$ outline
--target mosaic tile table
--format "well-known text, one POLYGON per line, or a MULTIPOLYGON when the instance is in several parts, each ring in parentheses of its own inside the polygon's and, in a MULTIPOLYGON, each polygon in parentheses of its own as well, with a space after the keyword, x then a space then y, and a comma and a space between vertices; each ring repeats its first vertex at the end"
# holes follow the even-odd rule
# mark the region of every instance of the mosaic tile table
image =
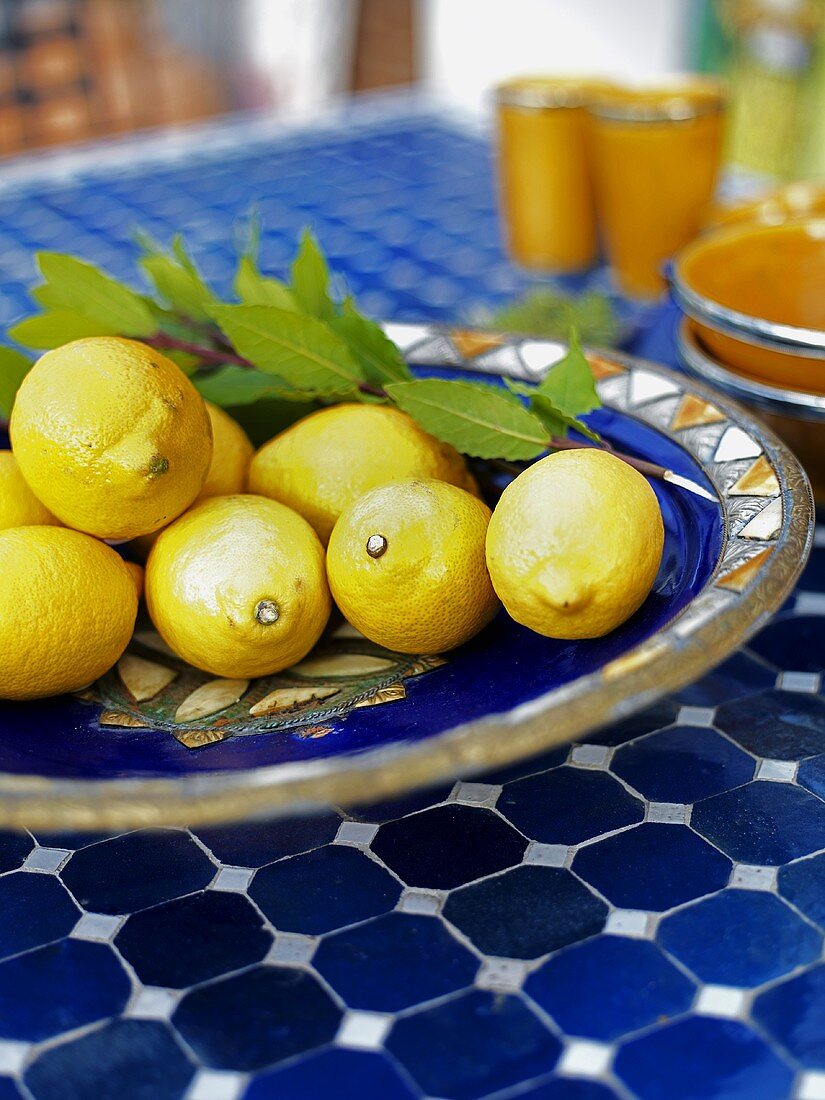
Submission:
MULTIPOLYGON (((748 648, 700 683, 591 739, 519 767, 360 812, 247 827, 102 835, 0 835, 0 1096, 51 1100, 234 1100, 409 1100, 413 1098, 569 1100, 756 1100, 825 1098, 825 697, 825 538, 821 537, 794 599, 748 648)), ((61 158, 0 170, 0 322, 26 311, 34 248, 72 249, 124 276, 130 271, 135 222, 161 238, 183 229, 210 278, 225 288, 232 275, 231 221, 257 202, 264 220, 263 264, 277 272, 289 258, 298 228, 309 220, 366 309, 394 319, 456 319, 513 294, 523 283, 499 250, 487 144, 438 114, 391 105, 351 111, 324 127, 291 135, 245 121, 211 128, 203 136, 126 144, 100 157, 61 158)), ((672 316, 663 309, 637 337, 632 351, 673 363, 672 316)))

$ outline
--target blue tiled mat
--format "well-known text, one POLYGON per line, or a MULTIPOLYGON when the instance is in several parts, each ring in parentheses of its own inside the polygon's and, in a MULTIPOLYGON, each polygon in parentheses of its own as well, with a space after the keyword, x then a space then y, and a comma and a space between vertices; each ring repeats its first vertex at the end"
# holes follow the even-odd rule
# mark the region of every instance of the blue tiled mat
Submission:
MULTIPOLYGON (((47 1100, 328 1100, 517 1100, 816 1100, 825 1097, 825 712, 825 531, 792 601, 750 646, 701 682, 582 743, 514 768, 400 801, 301 821, 184 831, 133 832, 122 837, 0 834, 0 1096, 47 1100)), ((301 224, 310 221, 366 309, 397 319, 463 318, 518 291, 523 278, 505 262, 498 240, 488 149, 482 139, 426 113, 374 113, 309 133, 281 136, 245 122, 212 129, 203 140, 127 146, 96 170, 79 160, 0 182, 0 319, 5 324, 25 310, 35 247, 76 251, 124 276, 131 270, 133 224, 164 238, 181 228, 209 276, 224 290, 232 276, 231 222, 257 202, 264 220, 263 265, 282 270, 301 224)), ((671 317, 665 309, 632 350, 672 362, 671 317)))

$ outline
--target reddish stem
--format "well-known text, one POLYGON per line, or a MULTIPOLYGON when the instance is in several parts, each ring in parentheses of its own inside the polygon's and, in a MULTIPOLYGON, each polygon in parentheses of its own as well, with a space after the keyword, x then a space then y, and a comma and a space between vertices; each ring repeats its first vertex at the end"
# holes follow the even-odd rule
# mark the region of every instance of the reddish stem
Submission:
POLYGON ((144 342, 160 350, 176 350, 185 352, 195 355, 205 363, 216 365, 228 363, 232 363, 248 368, 254 367, 250 361, 239 356, 235 352, 212 349, 171 335, 163 332, 159 332, 152 336, 144 338, 144 342))

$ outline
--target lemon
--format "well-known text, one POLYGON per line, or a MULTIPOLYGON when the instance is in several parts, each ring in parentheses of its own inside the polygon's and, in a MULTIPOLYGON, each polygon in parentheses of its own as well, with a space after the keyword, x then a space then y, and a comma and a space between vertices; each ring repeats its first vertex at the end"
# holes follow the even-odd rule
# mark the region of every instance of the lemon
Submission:
POLYGON ((299 661, 314 646, 328 619, 331 603, 325 575, 323 549, 311 527, 293 511, 277 502, 251 495, 215 497, 196 506, 161 533, 148 559, 145 582, 148 611, 157 629, 169 646, 189 663, 223 678, 244 678, 272 674, 299 661))
POLYGON ((27 525, 59 525, 60 521, 38 500, 27 484, 11 451, 0 449, 0 530, 27 525))
POLYGON ((662 556, 664 535, 663 522, 656 496, 645 478, 621 459, 594 447, 554 453, 531 466, 506 487, 491 519, 487 536, 487 563, 495 589, 509 614, 518 622, 545 636, 562 639, 594 638, 609 633, 631 616, 641 605, 653 585, 662 556))
POLYGON ((462 457, 454 449, 430 436, 406 414, 389 406, 344 403, 310 414, 265 444, 254 456, 249 470, 249 490, 284 503, 298 512, 312 525, 324 544, 328 541, 334 525, 342 511, 368 491, 386 483, 411 477, 436 478, 478 492, 462 457))
POLYGON ((17 394, 10 426, 13 449, 23 475, 38 498, 66 525, 105 539, 123 540, 154 531, 168 523, 190 505, 203 486, 212 456, 211 426, 203 400, 181 370, 164 355, 136 341, 111 337, 95 337, 72 342, 43 355, 27 374, 17 394))
POLYGON ((435 653, 454 648, 471 638, 493 618, 499 605, 485 566, 485 537, 491 511, 484 503, 464 490, 438 480, 409 479, 378 487, 360 498, 343 513, 334 528, 328 549, 327 566, 331 590, 338 606, 348 621, 372 641, 398 652, 435 653))
POLYGON ((77 690, 93 682, 117 662, 129 642, 134 626, 138 602, 135 584, 123 562, 113 550, 92 537, 63 527, 29 526, 0 531, 0 698, 20 700, 39 698, 77 690))
POLYGON ((131 577, 139 599, 143 597, 145 578, 145 570, 141 565, 131 561, 123 561, 131 577))

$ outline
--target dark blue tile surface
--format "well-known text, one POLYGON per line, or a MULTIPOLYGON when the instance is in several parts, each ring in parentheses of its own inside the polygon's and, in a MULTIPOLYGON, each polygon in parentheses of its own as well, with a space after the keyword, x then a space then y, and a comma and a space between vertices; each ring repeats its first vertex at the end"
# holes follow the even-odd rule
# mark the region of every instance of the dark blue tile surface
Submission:
POLYGON ((803 1066, 820 1070, 825 1069, 825 965, 819 965, 780 984, 759 995, 755 1000, 752 1009, 753 1018, 786 1050, 803 1066))
POLYGON ((617 1094, 605 1085, 594 1081, 566 1078, 556 1078, 527 1091, 519 1093, 519 1100, 616 1100, 617 1094))
POLYGON ((816 672, 821 670, 825 648, 825 618, 820 616, 790 615, 780 615, 748 644, 751 649, 780 669, 791 671, 816 672))
POLYGON ((659 943, 704 982, 741 987, 757 986, 818 958, 822 952, 823 936, 772 894, 753 891, 730 890, 689 906, 665 918, 659 926, 657 937, 659 943))
POLYGON ((13 872, 0 878, 0 959, 47 943, 67 935, 77 922, 81 913, 65 889, 55 877, 35 873, 13 872))
POLYGON ((777 671, 752 655, 743 651, 736 654, 716 668, 712 673, 677 692, 675 698, 684 705, 707 707, 713 707, 730 700, 741 698, 757 690, 770 688, 775 684, 777 671))
POLYGON ((575 844, 644 820, 644 805, 613 778, 602 772, 564 766, 538 775, 506 784, 497 804, 499 811, 528 837, 543 842, 562 844, 575 844))
POLYGON ((195 1067, 165 1024, 155 1021, 117 1020, 89 1033, 51 1048, 42 1053, 24 1073, 25 1083, 35 1100, 80 1100, 93 1097, 97 1100, 179 1100, 184 1096, 195 1071, 195 1067))
POLYGON ((649 735, 619 749, 613 759, 610 769, 651 801, 678 803, 689 803, 740 785, 753 777, 756 765, 754 760, 713 729, 699 727, 676 726, 649 735))
POLYGON ((802 761, 799 767, 797 778, 799 784, 825 800, 825 754, 802 761))
POLYGON ((301 817, 279 821, 196 829, 194 833, 224 865, 259 867, 284 857, 308 851, 330 842, 339 828, 341 819, 335 813, 312 817, 301 817))
POLYGON ((128 918, 115 940, 116 947, 134 969, 139 979, 146 985, 184 988, 261 961, 272 945, 273 935, 264 928, 261 916, 247 899, 238 894, 211 890, 171 901, 140 912, 128 918))
POLYGON ((742 1100, 788 1100, 793 1075, 791 1069, 749 1028, 739 1022, 698 1017, 679 1022, 627 1043, 618 1053, 614 1067, 615 1074, 642 1100, 742 1100))
POLYGON ((753 864, 780 864, 825 848, 825 803, 797 787, 773 782, 755 782, 748 785, 708 799, 695 805, 691 820, 692 826, 736 860, 753 864))
POLYGON ((412 1076, 425 1093, 451 1100, 474 1100, 553 1070, 562 1047, 559 1041, 517 997, 474 990, 431 1008, 421 1010, 396 1021, 385 1045, 412 1076))
POLYGON ((0 1078, 0 1100, 22 1100, 22 1093, 13 1079, 4 1076, 0 1078))
POLYGON ((393 908, 401 892, 401 886, 385 869, 361 852, 343 845, 335 845, 280 861, 258 871, 249 888, 249 893, 277 930, 319 934, 376 916, 393 908))
POLYGON ((731 870, 731 862, 685 826, 647 823, 579 849, 573 861, 572 869, 619 907, 661 911, 722 888, 727 884, 731 870))
POLYGON ((381 1053, 336 1049, 311 1055, 301 1062, 260 1075, 244 1093, 244 1100, 313 1100, 332 1096, 337 1100, 416 1100, 419 1094, 400 1075, 397 1069, 381 1053))
POLYGON ((651 943, 624 937, 605 935, 559 952, 532 974, 525 985, 526 992, 551 1016, 565 1034, 601 1040, 615 1039, 627 1033, 687 1011, 690 1007, 697 987, 651 943))
POLYGON ((300 969, 266 965, 207 984, 186 994, 172 1017, 174 1025, 203 1064, 218 1069, 249 1071, 267 1067, 330 1042, 338 1029, 342 1012, 312 974, 300 969))
POLYGON ((777 879, 779 892, 811 920, 825 929, 825 853, 793 862, 779 869, 777 879))
POLYGON ((451 922, 485 955, 531 959, 596 934, 604 927, 608 907, 569 871, 556 867, 521 866, 452 892, 443 909, 444 917, 451 922))
POLYGON ((458 805, 437 807, 381 826, 371 846, 373 851, 410 886, 450 889, 520 862, 528 842, 491 810, 458 805))
POLYGON ((620 722, 605 726, 592 735, 587 740, 601 745, 616 746, 627 742, 651 732, 668 726, 675 721, 680 706, 672 700, 666 699, 620 722))
POLYGON ((20 867, 28 855, 34 847, 34 842, 29 834, 0 830, 0 874, 20 867))
MULTIPOLYGON (((825 751, 825 700, 813 694, 782 691, 770 691, 750 696, 748 699, 718 707, 715 720, 717 726, 744 748, 758 756, 786 760, 799 760, 825 751)), ((820 663, 825 657, 825 647, 819 654, 820 663)))

